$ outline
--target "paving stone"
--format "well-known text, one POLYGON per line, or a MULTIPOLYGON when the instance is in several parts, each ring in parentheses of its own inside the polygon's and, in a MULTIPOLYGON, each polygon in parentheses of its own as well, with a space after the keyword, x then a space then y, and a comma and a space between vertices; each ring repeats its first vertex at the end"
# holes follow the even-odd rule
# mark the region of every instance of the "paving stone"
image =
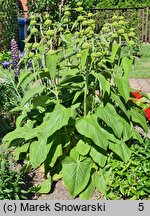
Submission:
POLYGON ((142 79, 130 78, 129 81, 132 88, 138 89, 148 93, 150 93, 150 79, 142 79))

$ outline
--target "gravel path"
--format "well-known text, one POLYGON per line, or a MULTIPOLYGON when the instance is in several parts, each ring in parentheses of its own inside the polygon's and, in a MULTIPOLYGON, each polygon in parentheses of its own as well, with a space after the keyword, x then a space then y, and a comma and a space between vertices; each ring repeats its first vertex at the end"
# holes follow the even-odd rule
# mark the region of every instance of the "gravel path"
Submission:
POLYGON ((129 81, 132 88, 142 90, 143 92, 150 93, 150 79, 142 79, 130 78, 129 81))

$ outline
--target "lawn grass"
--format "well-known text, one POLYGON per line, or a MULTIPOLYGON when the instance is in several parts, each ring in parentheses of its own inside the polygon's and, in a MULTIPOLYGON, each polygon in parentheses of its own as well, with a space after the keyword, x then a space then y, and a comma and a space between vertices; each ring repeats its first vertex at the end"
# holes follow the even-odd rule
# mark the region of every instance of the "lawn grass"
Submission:
POLYGON ((142 44, 142 46, 141 50, 142 54, 141 58, 137 59, 136 58, 135 64, 132 68, 132 70, 130 76, 130 77, 139 78, 150 78, 150 44, 142 44))

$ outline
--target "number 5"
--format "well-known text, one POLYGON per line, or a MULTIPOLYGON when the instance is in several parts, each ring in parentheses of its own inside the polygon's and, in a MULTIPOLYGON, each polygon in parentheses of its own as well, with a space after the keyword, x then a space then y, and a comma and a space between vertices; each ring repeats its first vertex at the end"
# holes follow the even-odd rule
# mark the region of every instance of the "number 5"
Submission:
POLYGON ((139 208, 138 209, 139 211, 143 211, 144 209, 144 203, 139 203, 139 208))

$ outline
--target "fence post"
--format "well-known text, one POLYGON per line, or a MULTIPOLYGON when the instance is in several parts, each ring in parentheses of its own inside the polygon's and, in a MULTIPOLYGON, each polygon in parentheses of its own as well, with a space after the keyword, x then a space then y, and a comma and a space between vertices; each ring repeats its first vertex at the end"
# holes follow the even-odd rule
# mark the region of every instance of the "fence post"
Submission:
POLYGON ((108 22, 109 18, 109 13, 107 9, 105 10, 106 16, 106 22, 108 22))
POLYGON ((148 39, 148 26, 149 18, 148 20, 149 16, 149 7, 147 7, 146 10, 146 30, 145 39, 145 43, 147 43, 148 39))
POLYGON ((95 18, 96 24, 96 32, 98 32, 99 27, 98 22, 99 24, 99 12, 100 11, 96 10, 96 14, 95 18))
POLYGON ((145 30, 144 29, 145 25, 144 20, 145 22, 145 9, 142 9, 142 42, 144 42, 145 30))
POLYGON ((140 32, 140 22, 141 10, 139 9, 137 9, 137 19, 138 23, 137 26, 137 30, 139 38, 141 37, 140 32))
MULTIPOLYGON (((148 38, 149 40, 148 41, 150 44, 150 15, 148 18, 148 32, 149 30, 148 38)), ((150 9, 150 8, 149 7, 149 9, 150 9)))

